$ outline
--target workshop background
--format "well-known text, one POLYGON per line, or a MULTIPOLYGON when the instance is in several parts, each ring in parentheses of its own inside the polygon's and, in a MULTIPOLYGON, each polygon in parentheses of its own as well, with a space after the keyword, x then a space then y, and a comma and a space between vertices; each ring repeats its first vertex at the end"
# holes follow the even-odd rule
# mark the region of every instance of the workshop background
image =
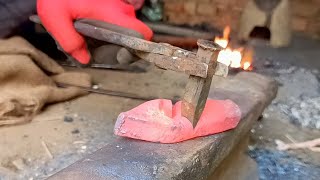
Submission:
MULTIPOLYGON (((167 0, 151 0, 145 2, 145 6, 137 12, 137 17, 156 29, 153 41, 169 43, 190 50, 195 50, 199 36, 219 43, 218 39, 227 40, 229 51, 242 55, 238 62, 228 62, 230 78, 245 72, 250 81, 255 81, 253 73, 265 76, 275 80, 278 87, 277 95, 264 110, 247 135, 242 137, 238 150, 234 150, 224 161, 224 165, 218 166, 217 171, 205 179, 253 179, 318 179, 320 175, 320 82, 320 0, 167 0), (189 29, 186 31, 173 30, 178 28, 189 29), (234 169, 226 171, 225 166, 234 169), (184 37, 179 36, 183 31, 184 37)), ((100 95, 92 93, 90 95, 46 106, 39 114, 28 123, 9 126, 0 126, 0 179, 45 179, 57 173, 83 158, 110 144, 114 140, 113 128, 119 114, 129 110, 144 102, 134 99, 100 95)), ((89 69, 80 71, 91 74, 98 87, 152 97, 173 98, 179 97, 186 85, 185 76, 148 67, 148 72, 136 73, 114 70, 99 70, 89 69)), ((21 36, 38 49, 56 60, 62 61, 66 58, 56 47, 56 43, 41 26, 29 20, 29 16, 35 13, 36 0, 0 0, 0 37, 4 39, 17 35, 21 36)), ((246 89, 246 83, 234 85, 233 89, 239 89, 239 93, 250 96, 260 89, 246 89)), ((160 171, 157 166, 150 165, 154 172, 160 171)), ((71 71, 79 71, 69 66, 65 68, 71 71)), ((146 68, 145 63, 137 67, 146 68)), ((262 89, 264 94, 272 93, 262 89)), ((123 149, 120 145, 113 148, 123 149)))
MULTIPOLYGON (((239 1, 228 0, 224 1, 220 0, 164 0, 164 15, 165 21, 175 24, 184 24, 197 25, 205 23, 217 28, 222 29, 228 24, 235 33, 239 27, 240 19, 241 14, 245 8, 249 0, 237 0, 239 1)), ((301 32, 311 37, 319 38, 320 34, 320 15, 319 8, 320 2, 316 0, 307 0, 303 1, 295 0, 290 0, 291 18, 292 31, 301 32)))

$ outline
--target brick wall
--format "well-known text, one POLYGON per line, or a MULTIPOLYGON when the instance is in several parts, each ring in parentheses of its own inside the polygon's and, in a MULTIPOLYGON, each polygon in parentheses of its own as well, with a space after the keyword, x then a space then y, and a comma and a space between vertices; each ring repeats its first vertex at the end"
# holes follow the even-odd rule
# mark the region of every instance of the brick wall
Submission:
MULTIPOLYGON (((237 29, 239 24, 239 20, 243 9, 248 1, 249 0, 164 0, 164 13, 165 21, 175 24, 185 24, 194 25, 199 24, 206 23, 222 30, 226 25, 230 25, 233 31, 237 29)), ((320 0, 290 0, 292 17, 292 27, 294 31, 304 32, 309 35, 315 37, 320 38, 320 0)))
POLYGON ((320 38, 320 0, 291 0, 292 24, 293 28, 293 29, 297 31, 301 31, 306 32, 306 33, 315 37, 320 38))

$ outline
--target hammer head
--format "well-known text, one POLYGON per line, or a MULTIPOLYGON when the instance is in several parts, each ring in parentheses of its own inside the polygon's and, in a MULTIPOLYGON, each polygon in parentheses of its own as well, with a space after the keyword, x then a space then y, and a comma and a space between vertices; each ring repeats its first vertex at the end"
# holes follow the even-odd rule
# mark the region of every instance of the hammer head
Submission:
POLYGON ((194 76, 189 77, 184 96, 182 100, 182 115, 191 121, 194 128, 199 120, 201 116, 206 103, 207 99, 209 93, 213 75, 215 74, 216 70, 218 54, 222 48, 217 44, 211 41, 205 40, 198 40, 198 46, 199 46, 196 58, 195 60, 208 64, 208 70, 207 77, 203 78, 194 76))

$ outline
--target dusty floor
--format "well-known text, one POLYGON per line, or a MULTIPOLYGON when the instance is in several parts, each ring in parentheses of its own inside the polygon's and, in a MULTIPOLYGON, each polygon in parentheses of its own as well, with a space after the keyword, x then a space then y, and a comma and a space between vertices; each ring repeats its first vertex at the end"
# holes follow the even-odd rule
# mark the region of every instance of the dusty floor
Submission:
POLYGON ((319 152, 313 152, 307 149, 283 151, 279 151, 275 142, 277 139, 287 143, 292 143, 292 141, 299 142, 315 139, 320 137, 320 132, 317 130, 311 130, 303 128, 300 128, 294 125, 284 116, 277 112, 266 110, 265 114, 270 113, 274 113, 273 115, 269 116, 258 123, 251 131, 251 142, 248 153, 258 164, 260 179, 267 179, 265 180, 274 179, 317 179, 320 175, 320 157, 319 152))
POLYGON ((320 43, 313 40, 307 39, 300 35, 294 38, 293 44, 288 48, 278 49, 267 48, 262 42, 254 42, 256 49, 256 72, 270 76, 277 80, 280 86, 277 97, 265 111, 263 117, 251 131, 251 143, 248 154, 258 163, 260 179, 318 179, 320 176, 320 156, 319 152, 313 152, 307 149, 297 150, 281 151, 277 150, 276 140, 280 140, 286 143, 301 142, 310 140, 320 138, 320 67, 319 55, 320 43))
MULTIPOLYGON (((92 94, 73 101, 50 106, 30 123, 18 126, 0 128, 0 179, 43 179, 71 164, 77 160, 107 144, 113 133, 112 127, 119 113, 130 109, 141 103, 142 101, 92 94)), ((282 152, 276 150, 275 140, 278 139, 288 143, 293 139, 297 141, 303 141, 320 137, 319 130, 301 127, 303 121, 298 121, 285 105, 297 105, 295 101, 291 102, 289 97, 300 97, 302 91, 305 99, 314 99, 319 93, 319 77, 320 61, 315 60, 320 56, 320 43, 312 40, 307 40, 299 36, 294 39, 292 47, 275 50, 258 42, 254 44, 257 53, 255 67, 257 72, 273 77, 278 80, 281 85, 279 95, 275 101, 265 112, 263 118, 252 131, 252 141, 248 153, 258 162, 260 178, 273 177, 269 179, 282 179, 286 175, 296 171, 303 177, 311 177, 312 172, 320 171, 320 154, 305 150, 282 152), (296 158, 297 162, 305 166, 307 170, 284 168, 281 163, 285 158, 276 154, 283 153, 288 157, 296 158), (305 78, 297 82, 291 81, 287 84, 282 84, 289 79, 294 79, 301 76, 305 78), (287 72, 288 67, 295 66, 304 67, 302 74, 300 68, 287 72), (271 165, 262 158, 269 159, 275 158, 271 165), (271 169, 271 175, 264 169, 271 169)), ((146 74, 139 74, 123 73, 112 71, 99 71, 94 74, 94 79, 101 86, 108 89, 137 93, 146 96, 158 96, 164 98, 178 97, 182 93, 185 82, 185 76, 157 70, 146 74)), ((295 111, 306 116, 302 108, 295 111)), ((312 121, 320 121, 318 118, 312 121)))

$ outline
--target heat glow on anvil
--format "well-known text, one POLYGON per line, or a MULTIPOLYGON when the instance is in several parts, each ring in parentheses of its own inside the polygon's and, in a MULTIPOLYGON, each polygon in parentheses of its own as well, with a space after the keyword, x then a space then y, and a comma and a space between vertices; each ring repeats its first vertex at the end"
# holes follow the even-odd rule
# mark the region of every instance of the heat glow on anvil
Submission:
MULTIPOLYGON (((215 84, 210 90, 208 98, 220 100, 230 99, 238 105, 242 113, 240 122, 235 129, 214 135, 194 139, 175 144, 169 144, 153 143, 125 138, 119 137, 115 137, 111 134, 106 134, 110 140, 106 146, 99 150, 87 156, 63 170, 47 179, 147 179, 182 179, 186 180, 201 179, 207 179, 230 153, 237 148, 240 140, 246 137, 257 120, 263 111, 271 102, 275 97, 277 93, 277 83, 273 80, 251 72, 241 72, 233 78, 232 77, 224 78, 214 77, 215 84)), ((110 130, 114 125, 110 123, 110 130)))
POLYGON ((115 124, 114 133, 119 136, 152 142, 163 143, 176 143, 192 139, 198 137, 210 135, 223 132, 235 128, 239 123, 241 116, 241 112, 239 107, 235 103, 230 100, 216 100, 208 99, 203 112, 198 123, 194 129, 192 125, 188 119, 182 116, 181 110, 182 102, 180 101, 173 105, 171 100, 159 99, 146 102, 131 110, 120 114, 115 124))

